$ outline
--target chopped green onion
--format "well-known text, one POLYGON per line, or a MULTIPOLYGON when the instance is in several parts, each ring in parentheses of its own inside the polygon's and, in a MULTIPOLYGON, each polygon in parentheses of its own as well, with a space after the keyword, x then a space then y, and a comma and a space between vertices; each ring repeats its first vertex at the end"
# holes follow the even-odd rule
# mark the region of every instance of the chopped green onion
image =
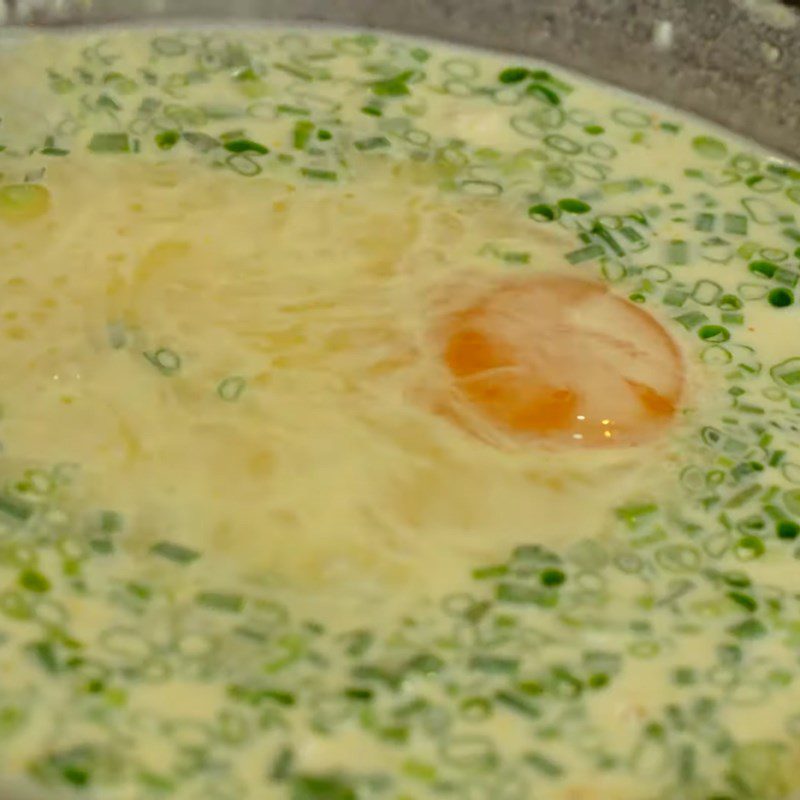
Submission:
POLYGON ((673 286, 668 289, 662 298, 662 302, 666 305, 677 307, 682 307, 690 295, 688 291, 673 286))
POLYGON ((687 241, 675 239, 669 242, 666 247, 666 256, 667 262, 673 265, 679 266, 688 264, 689 256, 689 247, 687 241))
MULTIPOLYGON (((756 536, 749 535, 741 538, 736 545, 736 555, 743 560, 751 560, 759 557, 764 554, 766 547, 762 539, 756 536)), ((730 507, 730 501, 727 506, 730 507)))
POLYGON ((302 168, 301 172, 304 176, 312 179, 332 182, 338 180, 338 173, 334 171, 330 170, 314 168, 302 168))
POLYGON ((728 598, 749 612, 753 612, 757 610, 758 604, 756 600, 750 595, 736 591, 731 591, 727 593, 728 598))
POLYGON ((775 288, 770 291, 767 297, 769 304, 777 308, 789 307, 794 301, 794 295, 789 289, 783 288, 775 288))
POLYGON ((542 713, 539 705, 531 701, 530 698, 520 693, 503 690, 495 693, 495 700, 508 709, 514 712, 533 719, 537 719, 541 717, 542 713))
POLYGON ((221 381, 217 387, 217 393, 221 399, 227 402, 233 402, 239 399, 247 384, 246 380, 240 376, 231 376, 221 381))
POLYGON ((748 219, 745 215, 729 213, 725 213, 723 218, 724 220, 724 229, 726 233, 738 235, 747 235, 748 229, 748 219))
POLYGON ((276 781, 284 781, 290 777, 294 763, 294 751, 288 747, 283 747, 279 752, 273 761, 270 771, 270 777, 276 781))
POLYGON ((106 534, 112 534, 117 533, 123 529, 124 525, 124 517, 116 511, 108 510, 104 510, 100 512, 99 525, 100 531, 106 534))
POLYGON ((698 331, 698 335, 702 340, 720 343, 730 340, 730 333, 724 326, 718 325, 703 325, 698 331))
POLYGON ((154 554, 174 562, 185 565, 193 562, 201 557, 201 553, 195 550, 173 542, 167 541, 161 541, 150 547, 150 553, 154 554))
POLYGON ((761 260, 751 262, 748 266, 749 271, 755 274, 768 278, 772 278, 779 266, 769 261, 761 260))
POLYGON ((180 131, 172 129, 159 132, 155 137, 155 142, 158 148, 164 150, 172 149, 180 140, 180 131))
POLYGON ((292 778, 291 787, 291 800, 358 800, 358 795, 349 781, 344 778, 334 775, 297 775, 292 778))
POLYGON ((20 573, 18 580, 21 587, 35 593, 45 593, 49 591, 51 587, 51 583, 47 577, 40 572, 33 569, 26 569, 20 573))
POLYGON ((561 586, 566 580, 566 576, 564 572, 558 569, 549 568, 542 571, 540 575, 540 582, 544 585, 550 587, 561 586))
POLYGON ((375 95, 392 97, 409 95, 410 91, 407 84, 410 79, 415 75, 415 71, 405 71, 393 77, 373 82, 371 86, 372 91, 375 95))
POLYGON ((264 145, 249 139, 237 139, 228 141, 223 145, 226 150, 232 153, 248 153, 265 154, 269 153, 269 149, 264 145))
POLYGON ((196 597, 197 604, 211 609, 228 613, 239 613, 244 609, 245 603, 243 596, 231 593, 207 592, 201 592, 196 597))
POLYGON ((368 151, 382 148, 389 147, 391 143, 385 136, 377 136, 364 139, 357 140, 353 143, 355 148, 361 151, 368 151))
POLYGON ((276 107, 276 111, 280 114, 285 114, 295 116, 310 116, 310 111, 306 108, 285 104, 281 104, 276 107))
POLYGON ((542 100, 552 106, 559 106, 561 103, 561 98, 554 90, 540 83, 532 83, 526 88, 526 93, 542 100))
POLYGON ((126 153, 131 152, 131 143, 128 133, 95 133, 92 137, 88 145, 88 149, 93 152, 100 153, 126 153))
POLYGON ((26 649, 38 662, 41 667, 46 671, 50 673, 55 673, 61 671, 61 663, 56 653, 54 645, 51 641, 38 641, 28 645, 26 649))
POLYGON ((522 67, 510 67, 505 69, 499 74, 498 79, 501 83, 507 84, 518 83, 526 79, 530 74, 529 69, 522 67))
POLYGON ((549 778, 558 778, 565 774, 564 768, 554 761, 536 752, 526 752, 523 757, 525 762, 541 774, 549 778))
POLYGON ((715 215, 704 212, 698 214, 695 219, 695 230, 705 232, 709 232, 713 230, 715 223, 715 215))
POLYGON ((203 132, 190 131, 182 133, 182 138, 194 148, 203 153, 209 152, 217 148, 220 144, 219 140, 203 132))
POLYGON ((6 495, 0 495, 0 512, 21 522, 27 521, 33 514, 34 508, 29 504, 20 499, 6 495))
POLYGON ((179 355, 168 348, 161 348, 153 352, 143 352, 144 357, 163 374, 168 375, 174 375, 180 370, 182 361, 179 355))
POLYGON ((555 605, 557 596, 539 588, 515 583, 502 583, 497 586, 495 594, 498 601, 513 604, 533 604, 543 606, 550 606, 555 605))
POLYGON ((293 145, 295 149, 304 150, 310 139, 315 127, 314 123, 308 120, 300 120, 295 123, 293 134, 293 145))
POLYGON ((485 655, 476 655, 471 658, 469 665, 471 670, 492 674, 506 674, 504 675, 516 674, 519 668, 519 659, 485 655))
POLYGON ((724 158, 727 154, 727 147, 724 142, 714 137, 708 136, 697 136, 692 141, 692 146, 694 150, 704 157, 718 160, 724 158))
POLYGON ((557 218, 557 212, 553 207, 546 204, 537 204, 529 207, 528 212, 528 216, 536 221, 542 222, 547 221, 547 222, 552 221, 557 218))
POLYGON ((740 639, 754 639, 761 638, 767 634, 767 627, 758 619, 751 618, 728 628, 728 632, 732 635, 740 639))
POLYGON ((786 360, 773 367, 770 371, 771 377, 780 385, 787 388, 791 388, 800 385, 800 358, 795 357, 786 360))
POLYGON ((584 214, 591 211, 591 206, 583 201, 571 198, 558 200, 558 205, 560 209, 566 212, 574 214, 584 214))
POLYGON ((508 567, 504 564, 499 564, 486 567, 475 568, 472 573, 473 580, 484 580, 501 577, 508 573, 508 567))

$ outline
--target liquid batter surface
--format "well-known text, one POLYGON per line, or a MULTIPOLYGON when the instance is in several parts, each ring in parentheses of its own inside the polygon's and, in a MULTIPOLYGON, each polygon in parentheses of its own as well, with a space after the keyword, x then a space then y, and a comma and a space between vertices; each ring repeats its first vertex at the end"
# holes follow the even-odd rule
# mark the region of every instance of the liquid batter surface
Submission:
POLYGON ((800 788, 799 604, 800 486, 798 311, 800 168, 692 119, 542 64, 373 33, 272 28, 257 31, 163 30, 0 40, 0 743, 0 772, 13 790, 50 798, 257 800, 786 800, 800 788))

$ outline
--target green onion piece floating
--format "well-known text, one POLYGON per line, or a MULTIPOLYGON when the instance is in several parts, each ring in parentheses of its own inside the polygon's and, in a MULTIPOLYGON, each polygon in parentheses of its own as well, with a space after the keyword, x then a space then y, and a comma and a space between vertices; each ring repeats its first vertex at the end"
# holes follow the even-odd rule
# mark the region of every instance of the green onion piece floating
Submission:
POLYGON ((772 262, 764 260, 758 260, 750 263, 748 266, 749 272, 768 278, 772 278, 778 269, 778 265, 772 262))
POLYGON ((301 174, 312 179, 333 182, 338 180, 338 175, 337 171, 315 168, 301 168, 301 174))
POLYGON ((710 324, 712 325, 704 325, 698 330, 698 335, 702 340, 720 343, 730 340, 730 333, 724 326, 710 324))
POLYGON ((554 90, 540 83, 532 83, 526 88, 526 93, 535 97, 552 106, 559 106, 561 103, 561 98, 554 90))
POLYGON ((237 139, 228 141, 224 144, 224 148, 231 153, 243 153, 247 152, 261 154, 265 154, 269 153, 269 149, 262 144, 249 139, 237 139))
POLYGON ((218 611, 229 613, 239 613, 244 609, 245 603, 244 598, 240 595, 232 593, 206 592, 201 592, 196 597, 197 604, 218 611))
POLYGON ((795 540, 800 534, 800 525, 790 520, 780 520, 776 526, 776 533, 778 538, 786 540, 795 540))
POLYGON ((692 146, 695 151, 703 157, 717 160, 725 158, 727 154, 727 146, 720 140, 710 136, 697 136, 692 141, 692 146))
POLYGON ((578 264, 590 260, 600 258, 605 255, 605 250, 603 246, 598 244, 593 244, 566 254, 565 259, 571 264, 578 264))
POLYGON ((180 131, 173 129, 159 132, 154 138, 157 147, 162 150, 170 150, 177 144, 180 139, 180 131))
POLYGON ((390 140, 383 136, 377 136, 359 140, 356 140, 353 144, 356 149, 362 151, 368 151, 388 147, 390 146, 390 140))
POLYGON ((182 362, 180 356, 169 348, 161 348, 153 352, 143 352, 144 357, 164 375, 174 375, 180 370, 182 362))
POLYGON ((217 387, 217 393, 220 398, 227 402, 233 402, 238 400, 246 387, 246 380, 240 376, 231 376, 221 381, 217 387))
POLYGON ((0 495, 0 512, 21 522, 27 521, 32 515, 34 510, 32 506, 25 502, 12 496, 4 495, 0 495))
POLYGON ((270 777, 276 781, 283 781, 290 777, 294 763, 294 753, 292 749, 284 746, 277 754, 272 763, 270 770, 270 777))
POLYGON ((88 145, 88 149, 93 152, 100 153, 128 153, 132 151, 130 139, 127 133, 95 133, 92 137, 88 145))
POLYGON ((195 149, 203 153, 210 152, 219 146, 219 141, 215 138, 203 132, 190 131, 182 134, 183 139, 195 149))
POLYGON ((51 582, 45 575, 38 571, 33 569, 26 569, 21 572, 18 578, 18 582, 21 587, 29 591, 39 594, 45 593, 49 591, 51 587, 51 582))
POLYGON ((792 305, 794 301, 794 295, 791 290, 784 288, 775 288, 770 291, 767 297, 769 304, 777 308, 783 308, 792 305))
POLYGON ((738 235, 746 235, 748 231, 748 219, 745 215, 730 213, 724 213, 724 228, 726 233, 738 235))
POLYGON ((498 77, 499 82, 506 84, 518 83, 526 79, 530 74, 529 69, 522 67, 510 67, 502 70, 498 77))
POLYGON ((683 240, 672 240, 667 244, 666 251, 666 258, 669 263, 676 266, 688 264, 689 250, 688 243, 683 240))
POLYGON ((552 760, 536 752, 528 752, 523 757, 525 762, 543 775, 549 778, 560 778, 564 773, 564 768, 552 760))
POLYGON ((393 77, 373 82, 371 86, 372 91, 375 95, 392 97, 409 95, 411 93, 406 83, 415 75, 414 71, 405 71, 393 77))
POLYGON ((293 145, 295 149, 301 150, 305 149, 314 130, 315 126, 313 123, 307 120, 300 120, 294 125, 293 138, 293 145))
POLYGON ((740 639, 754 639, 761 638, 767 634, 767 627, 758 619, 751 618, 728 628, 728 633, 740 639))
POLYGON ((528 216, 532 219, 538 222, 549 222, 555 220, 558 215, 558 211, 550 205, 541 203, 530 206, 528 210, 528 216))
POLYGON ((566 212, 574 214, 583 214, 587 213, 591 210, 591 206, 587 203, 578 199, 568 198, 558 200, 558 205, 560 209, 566 212))
POLYGON ((750 595, 742 592, 734 591, 729 591, 727 594, 728 598, 741 607, 750 612, 756 611, 758 607, 757 601, 750 595))
POLYGON ((150 547, 150 553, 182 565, 187 565, 192 563, 201 557, 201 553, 195 550, 173 542, 167 541, 161 541, 150 547))
POLYGON ((770 371, 771 376, 776 383, 783 388, 790 389, 794 389, 800 386, 800 357, 793 357, 782 362, 773 367, 770 371))
POLYGON ((291 800, 358 800, 358 796, 350 783, 345 779, 336 775, 296 775, 291 782, 291 800))
POLYGON ((564 572, 558 569, 549 568, 542 571, 540 575, 540 582, 544 585, 550 587, 561 586, 566 580, 566 576, 564 572))
POLYGON ((492 674, 503 674, 508 675, 517 673, 519 669, 519 659, 485 655, 474 655, 469 662, 469 668, 474 671, 482 672, 492 674))

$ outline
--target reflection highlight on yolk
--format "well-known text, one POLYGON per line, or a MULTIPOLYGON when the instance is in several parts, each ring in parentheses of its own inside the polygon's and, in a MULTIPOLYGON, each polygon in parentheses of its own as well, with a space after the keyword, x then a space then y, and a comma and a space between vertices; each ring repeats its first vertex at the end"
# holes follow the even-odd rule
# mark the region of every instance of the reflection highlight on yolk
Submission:
POLYGON ((677 411, 684 380, 680 351, 665 329, 648 312, 609 291, 604 285, 581 279, 545 274, 522 279, 505 281, 490 288, 478 300, 446 318, 441 330, 442 356, 454 381, 454 390, 447 412, 467 428, 475 413, 494 426, 512 435, 576 445, 603 446, 639 443, 655 437, 669 425, 677 411))

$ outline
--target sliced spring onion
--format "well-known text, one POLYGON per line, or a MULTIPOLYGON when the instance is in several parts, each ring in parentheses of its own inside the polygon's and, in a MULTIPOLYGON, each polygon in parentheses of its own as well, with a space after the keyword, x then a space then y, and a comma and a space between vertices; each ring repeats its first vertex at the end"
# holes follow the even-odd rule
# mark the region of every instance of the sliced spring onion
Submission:
POLYGON ((179 564, 185 565, 190 564, 197 560, 201 557, 201 553, 195 550, 173 542, 167 541, 161 541, 150 547, 150 553, 154 554, 179 564))
POLYGON ((88 147, 89 150, 96 153, 130 153, 132 149, 130 138, 127 133, 95 133, 89 142, 88 147))
POLYGON ((249 139, 242 138, 226 141, 222 147, 232 153, 255 153, 261 155, 269 153, 269 149, 262 144, 249 139))
POLYGON ((245 389, 247 384, 246 379, 240 376, 231 376, 222 380, 217 387, 217 393, 220 398, 227 402, 233 402, 239 399, 245 389))
POLYGON ((169 348, 161 348, 155 351, 143 353, 144 357, 164 375, 174 375, 180 370, 182 362, 180 356, 169 348))
POLYGON ((317 168, 301 168, 301 174, 308 178, 316 180, 327 181, 333 182, 338 180, 338 174, 336 171, 317 168))
POLYGON ((244 597, 238 594, 231 593, 211 592, 201 592, 196 597, 196 603, 201 606, 215 610, 230 613, 239 613, 244 610, 245 604, 244 597))

